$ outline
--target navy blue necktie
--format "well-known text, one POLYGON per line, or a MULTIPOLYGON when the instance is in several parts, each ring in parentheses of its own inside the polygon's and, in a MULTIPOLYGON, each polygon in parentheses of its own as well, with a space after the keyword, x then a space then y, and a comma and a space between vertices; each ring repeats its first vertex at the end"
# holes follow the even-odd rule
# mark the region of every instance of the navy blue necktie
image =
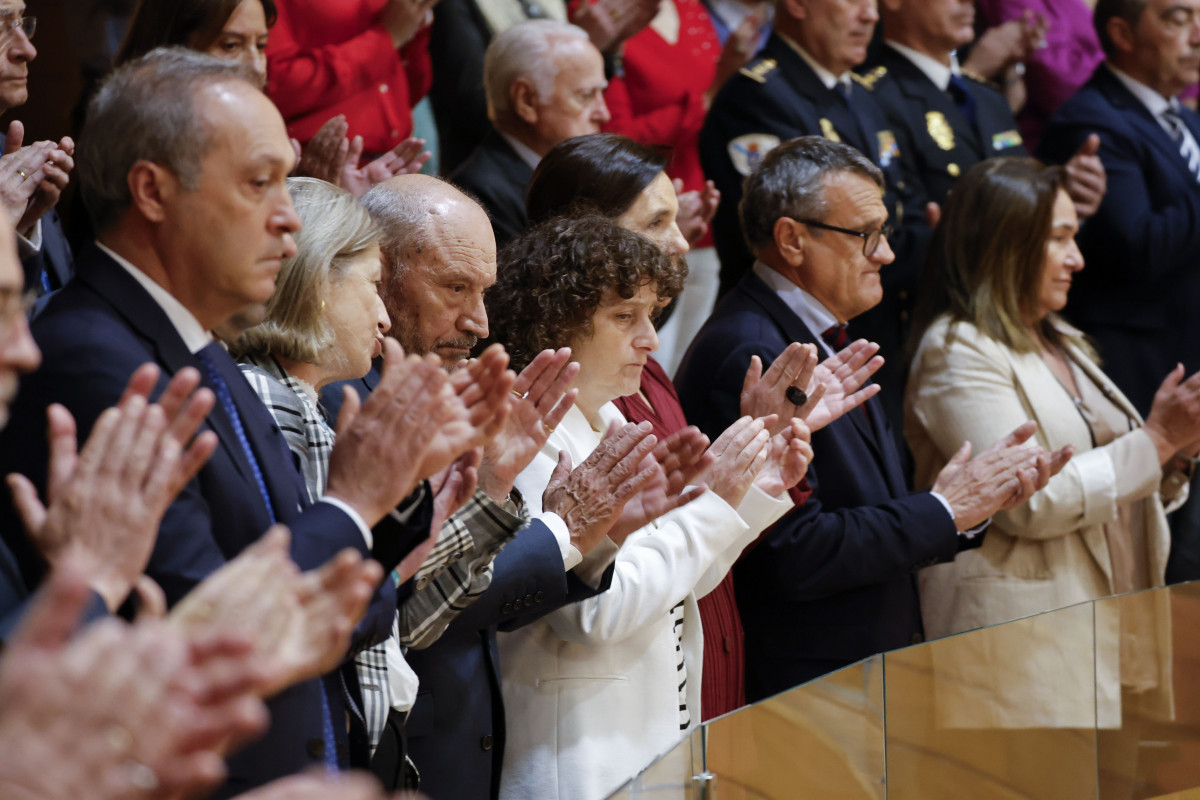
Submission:
MULTIPOLYGON (((250 467, 267 510, 272 525, 277 521, 260 466, 247 438, 240 416, 231 396, 228 385, 220 373, 209 351, 213 348, 221 348, 215 341, 195 354, 219 401, 230 420, 236 436, 250 467)), ((229 358, 227 354, 222 350, 219 357, 229 358)))
MULTIPOLYGON (((272 523, 277 521, 260 466, 247 438, 241 418, 234 402, 227 383, 213 360, 212 348, 221 348, 215 341, 195 354, 200 366, 213 388, 218 400, 229 418, 236 436, 250 467, 272 523)), ((323 682, 319 682, 322 707, 322 737, 324 741, 324 764, 329 771, 337 771, 338 767, 336 740, 328 698, 323 682)), ((229 358, 222 348, 218 358, 229 358)))
POLYGON ((967 81, 960 75, 951 73, 947 92, 973 128, 977 126, 977 104, 967 85, 967 81))

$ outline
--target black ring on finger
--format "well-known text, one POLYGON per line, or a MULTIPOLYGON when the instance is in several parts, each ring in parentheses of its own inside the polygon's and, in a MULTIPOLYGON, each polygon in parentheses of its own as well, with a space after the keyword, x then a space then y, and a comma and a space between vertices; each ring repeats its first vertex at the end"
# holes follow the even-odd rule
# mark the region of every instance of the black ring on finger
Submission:
POLYGON ((799 407, 804 405, 808 402, 808 397, 805 391, 796 386, 792 385, 787 387, 785 394, 786 399, 793 404, 799 407))

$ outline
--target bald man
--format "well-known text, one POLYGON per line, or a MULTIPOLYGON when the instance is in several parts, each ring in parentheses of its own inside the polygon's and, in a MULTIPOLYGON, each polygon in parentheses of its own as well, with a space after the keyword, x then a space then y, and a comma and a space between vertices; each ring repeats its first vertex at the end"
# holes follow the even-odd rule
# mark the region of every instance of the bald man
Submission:
MULTIPOLYGON (((517 389, 529 385, 529 394, 517 402, 537 407, 543 424, 500 433, 493 448, 485 449, 479 471, 479 491, 443 528, 435 551, 448 547, 477 555, 470 569, 440 575, 443 588, 421 587, 410 603, 440 595, 458 598, 410 612, 408 616, 423 619, 421 634, 404 640, 411 648, 405 658, 420 679, 418 695, 404 725, 408 752, 421 775, 420 787, 430 798, 485 799, 497 796, 505 733, 496 632, 523 626, 561 606, 593 595, 609 586, 615 544, 569 527, 557 513, 544 513, 526 523, 519 494, 512 492, 512 483, 545 442, 528 432, 552 430, 575 395, 564 393, 576 367, 564 369, 552 388, 562 403, 544 391, 550 380, 528 380, 533 370, 563 370, 568 354, 563 350, 552 359, 543 354, 518 377, 517 389)), ((407 354, 437 354, 447 370, 454 370, 489 331, 483 297, 496 278, 496 243, 487 214, 477 202, 445 180, 419 174, 394 177, 376 186, 361 199, 382 232, 383 279, 381 293, 393 325, 388 334, 401 342, 407 354)), ((363 379, 346 383, 365 396, 379 379, 374 370, 363 379)), ((321 400, 329 407, 340 403, 342 383, 324 389, 321 400)), ((511 419, 528 417, 515 407, 511 419)))

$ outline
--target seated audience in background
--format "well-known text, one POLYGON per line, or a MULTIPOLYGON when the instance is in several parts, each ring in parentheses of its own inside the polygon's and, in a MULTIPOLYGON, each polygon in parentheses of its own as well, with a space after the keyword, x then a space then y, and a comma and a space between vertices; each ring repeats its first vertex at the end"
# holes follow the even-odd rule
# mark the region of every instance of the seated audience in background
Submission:
MULTIPOLYGON (((978 545, 991 514, 1023 502, 1063 465, 1064 453, 1051 458, 1040 447, 1022 446, 1035 427, 1025 423, 972 458, 966 443, 934 480, 931 490, 913 493, 906 488, 898 454, 878 400, 874 398, 812 435, 816 460, 807 477, 814 494, 788 516, 734 567, 746 640, 747 700, 756 701, 870 655, 919 642, 924 638, 914 571, 921 566, 952 559, 962 549, 978 545)), ((894 258, 886 238, 890 228, 882 196, 884 175, 864 156, 848 146, 810 135, 773 149, 747 183, 742 212, 747 238, 759 261, 714 313, 686 355, 677 385, 687 417, 711 435, 741 415, 740 400, 747 363, 755 356, 768 366, 793 342, 814 343, 827 356, 847 345, 845 324, 881 300, 880 270, 894 258)))
MULTIPOLYGON (((9 124, 0 163, 0 206, 17 233, 18 249, 27 289, 40 295, 61 287, 73 274, 74 260, 55 208, 73 167, 74 142, 68 136, 56 141, 39 141, 23 147, 24 125, 14 119, 9 124)), ((0 0, 0 115, 25 104, 28 98, 29 65, 38 55, 31 41, 36 29, 38 18, 26 15, 25 3, 20 0, 0 0)))
POLYGON ((602 56, 582 29, 563 23, 539 20, 513 26, 493 39, 485 55, 483 81, 488 103, 488 115, 495 127, 452 176, 452 180, 477 197, 491 218, 499 247, 527 228, 524 199, 527 184, 540 159, 558 142, 571 137, 597 132, 610 118, 602 92, 607 84, 602 56))
MULTIPOLYGON (((607 568, 616 547, 604 537, 624 509, 612 499, 634 489, 650 476, 626 469, 640 459, 638 446, 650 433, 632 426, 611 445, 617 457, 591 459, 572 470, 564 484, 578 501, 557 489, 542 501, 541 513, 528 523, 527 498, 512 489, 517 475, 537 455, 576 397, 569 386, 579 368, 567 364, 569 349, 541 352, 517 376, 509 421, 484 450, 478 470, 479 488, 467 506, 444 524, 435 553, 444 547, 477 562, 465 569, 449 568, 425 590, 444 595, 444 603, 409 611, 422 593, 403 604, 402 615, 415 618, 411 633, 401 630, 401 642, 412 647, 405 656, 420 679, 420 691, 405 726, 409 752, 421 774, 421 785, 432 797, 481 798, 493 796, 498 788, 506 731, 496 639, 497 628, 515 629, 566 603, 604 591, 612 575, 607 568)), ((384 304, 393 323, 390 333, 411 353, 437 356, 446 370, 458 370, 479 340, 490 333, 483 298, 496 276, 494 239, 483 208, 447 182, 425 175, 400 176, 373 189, 362 201, 382 232, 384 304)), ((366 397, 379 382, 377 372, 348 384, 366 397)), ((326 407, 337 401, 331 385, 324 393, 326 407)))
MULTIPOLYGON (((665 159, 660 153, 616 134, 595 134, 559 142, 543 159, 531 180, 527 199, 529 218, 537 224, 566 209, 589 209, 610 218, 624 228, 643 235, 668 254, 687 253, 687 243, 676 225, 675 195, 664 169, 665 159)), ((743 413, 758 417, 777 412, 776 433, 796 416, 806 419, 813 431, 873 394, 878 387, 854 395, 872 369, 862 370, 875 351, 865 347, 844 350, 819 370, 822 395, 811 382, 815 364, 815 347, 793 348, 762 381, 752 382, 755 399, 742 407, 743 413), (801 408, 791 403, 783 394, 793 384, 804 387, 809 401, 801 408)), ((697 600, 704 633, 702 703, 703 719, 713 718, 744 705, 744 662, 742 626, 735 601, 732 571, 727 573, 718 586, 697 600)), ((649 356, 643 369, 638 392, 614 399, 615 406, 628 421, 651 421, 655 435, 664 440, 687 425, 674 386, 655 356, 649 356)), ((798 505, 807 497, 807 487, 802 483, 791 495, 798 505)), ((756 367, 755 377, 761 376, 761 363, 756 367)))
MULTIPOLYGON (((500 797, 603 798, 701 721, 702 635, 696 600, 717 586, 741 551, 793 504, 786 492, 802 479, 810 457, 807 428, 797 418, 773 438, 768 430, 776 418, 738 420, 705 452, 708 442, 695 428, 682 429, 664 440, 664 448, 686 455, 678 475, 660 476, 661 504, 670 511, 656 523, 609 534, 621 544, 609 590, 561 608, 539 621, 500 638, 505 704, 510 717, 500 797), (705 483, 707 491, 684 486, 705 483)), ((504 250, 498 280, 488 299, 497 339, 509 346, 516 365, 548 347, 567 345, 580 366, 575 404, 516 483, 532 506, 563 463, 579 463, 602 445, 602 431, 626 420, 611 401, 638 391, 644 365, 657 344, 653 318, 682 284, 678 261, 646 239, 599 215, 556 218, 525 233, 504 250)))
MULTIPOLYGON (((141 0, 130 22, 126 38, 115 60, 117 66, 161 46, 181 45, 216 57, 239 61, 252 70, 264 87, 267 81, 267 44, 278 15, 275 0, 181 0, 171 3, 141 0)), ((348 124, 344 113, 326 119, 301 151, 299 143, 293 141, 300 158, 295 173, 330 181, 360 196, 372 185, 395 175, 419 171, 430 155, 420 152, 424 142, 410 137, 373 160, 360 164, 364 144, 362 135, 347 139, 348 124)))
MULTIPOLYGON (((389 571, 428 533, 433 500, 421 479, 439 472, 485 437, 490 421, 508 409, 502 370, 481 363, 461 385, 451 389, 441 371, 414 358, 404 363, 396 347, 377 396, 345 422, 321 502, 311 504, 279 429, 210 332, 242 307, 270 299, 281 260, 295 253, 292 236, 299 224, 284 181, 295 159, 279 114, 243 67, 183 49, 154 52, 115 71, 91 103, 81 146, 81 188, 100 240, 80 257, 87 270, 51 299, 32 328, 45 365, 26 381, 0 443, 2 472, 19 471, 38 483, 44 478, 48 455, 40 433, 45 406, 57 401, 70 410, 82 432, 90 431, 100 413, 120 398, 131 373, 144 361, 155 362, 167 377, 187 367, 199 370, 219 401, 206 419, 221 443, 208 463, 166 512, 147 570, 173 602, 256 539, 276 520, 291 525, 293 558, 303 570, 322 565, 347 546, 371 555, 389 571), (404 418, 387 412, 389 403, 414 403, 404 418), (468 409, 455 388, 478 400, 468 409)), ((231 777, 221 794, 304 769, 313 762, 336 766, 346 757, 345 728, 330 721, 343 718, 342 691, 335 681, 309 680, 272 699, 272 730, 231 762, 231 777)), ((46 567, 27 539, 15 533, 11 504, 5 502, 3 534, 29 583, 37 582, 46 567)), ((394 615, 396 587, 387 580, 380 586, 358 642, 388 633, 394 615)))
MULTIPOLYGON (((1062 169, 1027 159, 995 159, 974 166, 959 181, 930 254, 930 301, 923 319, 906 399, 906 433, 916 461, 916 480, 928 482, 965 440, 981 447, 1028 418, 1038 422, 1036 441, 1048 450, 1072 449, 1075 453, 1064 469, 1024 505, 998 513, 980 548, 959 554, 953 563, 930 567, 921 573, 921 600, 927 634, 942 636, 1109 595, 1162 586, 1170 542, 1163 504, 1177 505, 1186 497, 1192 459, 1200 449, 1200 374, 1186 379, 1181 366, 1164 377, 1146 420, 1101 369, 1083 335, 1058 317, 1084 261, 1074 239, 1079 227, 1062 169)), ((1043 671, 1026 653, 1002 665, 1005 672, 1033 679, 1043 671)))
MULTIPOLYGON (((678 191, 702 193, 710 208, 708 219, 715 213, 720 194, 706 178, 700 164, 698 135, 713 98, 722 85, 753 57, 761 37, 762 16, 753 13, 744 18, 723 46, 719 43, 713 23, 701 0, 664 0, 650 25, 629 39, 622 49, 621 70, 611 79, 604 96, 612 118, 603 128, 644 144, 671 148, 667 175, 677 183, 678 191)), ((674 304, 670 317, 660 328, 657 360, 673 375, 689 342, 711 311, 717 297, 719 261, 707 230, 687 256, 689 271, 684 287, 674 304)))
POLYGON ((1040 15, 1046 20, 1040 41, 1035 41, 1021 59, 1025 70, 1022 80, 1025 88, 1026 102, 1016 115, 1023 139, 1030 152, 1037 152, 1046 125, 1052 114, 1084 84, 1104 57, 1093 23, 1093 0, 977 0, 978 12, 988 26, 1022 25, 1030 14, 1040 15))
POLYGON ((645 27, 657 11, 658 0, 599 0, 568 5, 565 0, 440 0, 435 10, 429 50, 433 64, 433 81, 430 98, 438 129, 440 170, 443 175, 451 175, 491 131, 483 79, 485 52, 493 38, 511 27, 532 19, 544 19, 575 24, 587 32, 590 40, 613 63, 625 40, 645 27))
MULTIPOLYGON (((885 39, 874 70, 865 74, 873 95, 884 110, 915 185, 915 200, 920 208, 931 202, 941 206, 960 175, 976 162, 992 157, 1028 155, 1010 105, 997 89, 960 67, 955 52, 974 39, 974 5, 967 0, 936 4, 920 0, 883 0, 880 6, 885 39)), ((1068 190, 1082 219, 1096 212, 1105 192, 1105 170, 1096 155, 1100 145, 1099 137, 1088 137, 1067 163, 1068 190)))
POLYGON ((267 48, 268 72, 267 94, 276 102, 288 125, 289 134, 306 144, 331 117, 343 114, 351 136, 362 137, 362 151, 369 160, 396 148, 412 131, 412 108, 428 91, 431 80, 431 66, 427 48, 433 3, 407 0, 276 0, 278 18, 267 48))
MULTIPOLYGON (((1106 58, 1079 92, 1059 108, 1046 130, 1038 155, 1051 163, 1064 163, 1086 138, 1098 133, 1110 187, 1094 218, 1081 228, 1078 242, 1089 268, 1078 275, 1064 315, 1092 338, 1109 376, 1143 416, 1148 415, 1163 376, 1182 362, 1187 375, 1200 369, 1200 271, 1196 270, 1200 249, 1200 116, 1180 104, 1177 95, 1200 78, 1200 0, 1098 0, 1093 17, 1106 58)), ((1171 519, 1173 542, 1167 573, 1168 582, 1200 578, 1200 503, 1190 502, 1171 519)))

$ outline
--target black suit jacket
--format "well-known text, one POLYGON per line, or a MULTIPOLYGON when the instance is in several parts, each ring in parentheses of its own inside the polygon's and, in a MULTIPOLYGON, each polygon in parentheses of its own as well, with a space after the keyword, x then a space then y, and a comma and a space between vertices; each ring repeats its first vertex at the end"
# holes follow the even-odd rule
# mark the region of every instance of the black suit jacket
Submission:
POLYGON ((525 209, 525 195, 534 171, 498 133, 493 129, 471 155, 450 177, 453 182, 475 195, 487 210, 492 220, 498 247, 502 246, 529 227, 525 209))
MULTIPOLYGON (((117 402, 132 371, 147 360, 158 364, 163 372, 159 392, 172 374, 187 366, 200 368, 165 314, 134 278, 94 246, 82 253, 76 279, 52 297, 31 327, 43 355, 43 367, 22 381, 9 424, 0 438, 0 463, 5 472, 20 471, 43 487, 46 473, 45 406, 62 402, 74 415, 83 439, 101 412, 117 402)), ((216 432, 220 443, 210 461, 167 510, 146 572, 163 587, 172 604, 206 576, 260 537, 271 522, 244 452, 221 403, 217 403, 205 425, 216 432)), ((277 519, 292 528, 292 557, 303 570, 318 567, 347 546, 369 555, 358 527, 346 513, 325 502, 308 507, 304 484, 282 435, 229 356, 214 352, 214 361, 225 379, 264 479, 277 519)), ((217 794, 224 797, 322 762, 321 686, 314 679, 284 691, 270 702, 272 725, 264 738, 230 759, 230 780, 217 794)), ((432 498, 428 499, 404 527, 392 521, 376 529, 377 555, 387 570, 429 530, 432 498)), ((11 532, 20 530, 9 498, 0 501, 0 528, 17 558, 27 585, 37 585, 45 566, 26 538, 11 532)), ((378 640, 390 632, 396 592, 385 579, 356 638, 359 645, 378 640)), ((335 721, 343 713, 340 693, 328 692, 328 698, 335 721)), ((340 748, 345 746, 343 726, 336 726, 340 748)))
MULTIPOLYGON (((814 495, 803 505, 788 513, 734 568, 737 599, 745 630, 747 699, 753 702, 868 656, 919 641, 923 633, 915 579, 916 569, 955 556, 960 543, 953 520, 939 501, 928 493, 910 494, 906 488, 900 462, 877 399, 871 399, 865 412, 854 411, 811 436, 815 458, 806 475, 814 495)), ((755 274, 747 275, 718 305, 684 357, 676 383, 687 419, 713 438, 740 416, 739 395, 751 355, 759 355, 766 367, 793 341, 816 342, 816 337, 755 274)))
POLYGON ((873 96, 883 109, 910 169, 914 210, 923 209, 927 202, 945 203, 947 195, 960 175, 977 162, 996 156, 1027 156, 1011 108, 999 91, 969 76, 964 76, 966 87, 975 102, 976 116, 974 125, 948 95, 942 91, 915 65, 901 53, 886 45, 881 48, 878 69, 867 71, 873 96))
MULTIPOLYGON (((425 649, 407 651, 406 660, 420 678, 419 694, 405 726, 408 753, 421 775, 421 791, 433 800, 481 800, 498 797, 505 738, 505 721, 496 630, 515 630, 566 604, 582 600, 608 588, 614 571, 608 569, 595 589, 565 571, 557 540, 544 524, 536 520, 516 535, 496 557, 491 585, 447 627, 442 636, 425 649)), ((350 386, 364 398, 378 384, 378 372, 373 369, 364 379, 329 385, 322 394, 322 403, 330 413, 341 407, 343 386, 350 386)))
MULTIPOLYGON (((1107 173, 1107 192, 1096 215, 1087 221, 1077 239, 1087 267, 1075 275, 1065 315, 1095 338, 1107 372, 1144 416, 1148 411, 1157 387, 1176 363, 1184 363, 1189 374, 1200 368, 1200 225, 1200 184, 1188 170, 1179 148, 1145 106, 1102 63, 1085 86, 1053 115, 1039 149, 1039 156, 1052 163, 1065 163, 1093 131, 1101 136, 1100 156, 1107 173)), ((1185 108, 1180 114, 1195 138, 1200 139, 1200 116, 1185 108)))

